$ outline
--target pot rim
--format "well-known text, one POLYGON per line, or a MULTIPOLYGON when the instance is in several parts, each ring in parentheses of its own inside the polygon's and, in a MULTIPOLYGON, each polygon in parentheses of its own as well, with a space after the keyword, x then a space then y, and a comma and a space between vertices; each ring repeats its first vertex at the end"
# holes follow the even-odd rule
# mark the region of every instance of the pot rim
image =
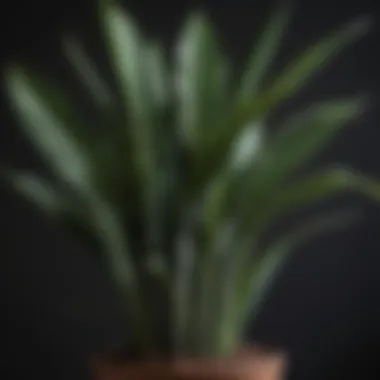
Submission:
MULTIPOLYGON (((143 359, 138 361, 125 359, 116 358, 111 355, 101 356, 95 357, 90 363, 92 373, 102 375, 98 378, 114 378, 108 374, 114 374, 116 378, 120 378, 120 373, 127 373, 132 378, 137 375, 150 377, 149 374, 161 373, 160 378, 169 375, 180 378, 187 379, 201 377, 207 377, 219 379, 240 378, 246 378, 247 373, 260 373, 269 372, 279 374, 284 374, 286 370, 287 356, 284 351, 267 347, 259 346, 247 346, 237 351, 237 353, 228 357, 218 358, 178 358, 174 359, 152 358, 143 359)), ((280 378, 279 375, 274 375, 274 379, 280 378)), ((257 375, 253 378, 257 378, 262 378, 257 375)))

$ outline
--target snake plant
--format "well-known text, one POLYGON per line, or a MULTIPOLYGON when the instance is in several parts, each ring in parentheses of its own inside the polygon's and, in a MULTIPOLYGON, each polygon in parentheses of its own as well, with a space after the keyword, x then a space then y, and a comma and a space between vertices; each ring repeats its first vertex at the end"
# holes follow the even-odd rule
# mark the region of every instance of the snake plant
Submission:
POLYGON ((99 16, 104 46, 118 88, 114 90, 77 38, 66 38, 62 46, 69 62, 92 103, 97 122, 87 120, 79 105, 51 80, 18 63, 9 65, 5 78, 11 106, 24 132, 51 169, 51 176, 45 178, 35 173, 9 169, 4 174, 12 187, 36 204, 48 216, 79 238, 110 275, 125 307, 125 322, 130 330, 130 346, 143 357, 163 353, 178 356, 218 356, 230 354, 241 344, 247 324, 258 311, 273 277, 283 260, 315 232, 320 232, 347 220, 344 215, 314 218, 266 243, 262 238, 269 228, 286 215, 352 190, 380 202, 380 183, 349 168, 335 166, 301 176, 297 174, 344 126, 352 124, 367 108, 367 98, 361 96, 339 99, 331 99, 304 107, 284 118, 275 129, 269 127, 269 117, 297 93, 343 49, 360 39, 367 31, 369 25, 366 19, 351 21, 307 47, 276 75, 269 71, 289 23, 291 13, 286 7, 276 10, 257 40, 240 76, 233 75, 228 56, 222 50, 210 21, 202 12, 191 13, 184 23, 170 61, 162 45, 144 35, 135 20, 116 1, 100 1, 99 16))

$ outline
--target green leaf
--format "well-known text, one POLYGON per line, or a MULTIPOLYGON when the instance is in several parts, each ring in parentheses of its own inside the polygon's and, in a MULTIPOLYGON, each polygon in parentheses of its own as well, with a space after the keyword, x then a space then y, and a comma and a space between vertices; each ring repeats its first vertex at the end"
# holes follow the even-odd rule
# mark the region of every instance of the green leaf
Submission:
POLYGON ((54 186, 47 181, 32 174, 13 171, 7 171, 4 176, 7 182, 12 188, 35 204, 49 214, 67 226, 75 219, 85 226, 90 226, 95 233, 103 242, 104 248, 104 252, 108 253, 110 259, 109 263, 116 280, 121 287, 132 286, 134 285, 136 273, 133 268, 133 263, 128 261, 128 248, 125 235, 120 222, 110 206, 100 199, 94 196, 84 199, 80 206, 73 199, 55 189, 54 186))
POLYGON ((134 307, 133 311, 139 315, 135 316, 136 328, 143 322, 137 322, 141 317, 135 296, 137 286, 136 281, 136 272, 129 256, 128 246, 125 241, 124 232, 111 208, 97 196, 92 186, 92 169, 89 160, 78 141, 65 123, 66 119, 58 113, 59 109, 49 103, 50 97, 44 98, 39 93, 39 89, 31 77, 27 75, 25 71, 19 68, 13 68, 8 72, 7 81, 9 93, 15 107, 22 119, 24 130, 45 157, 46 161, 54 168, 62 181, 69 184, 82 195, 86 195, 84 208, 91 210, 88 222, 104 244, 105 251, 108 255, 108 263, 117 283, 121 285, 130 284, 131 292, 128 288, 130 301, 134 307))
MULTIPOLYGON (((156 161, 155 183, 150 184, 151 191, 149 205, 147 206, 148 220, 146 224, 149 230, 150 235, 149 239, 153 247, 154 254, 161 257, 162 253, 158 251, 163 249, 163 236, 165 229, 165 213, 167 205, 167 194, 169 186, 169 176, 172 172, 173 162, 176 158, 173 154, 172 140, 176 132, 172 123, 168 122, 168 112, 169 100, 172 100, 172 95, 167 66, 165 53, 162 45, 157 42, 148 42, 145 47, 144 52, 145 57, 144 61, 147 80, 146 82, 149 106, 151 109, 154 125, 152 129, 156 161)), ((159 260, 163 261, 162 256, 159 260)))
POLYGON ((110 1, 103 11, 102 19, 106 38, 116 76, 119 82, 123 96, 125 98, 128 117, 132 124, 128 130, 128 133, 132 139, 132 146, 134 154, 134 160, 138 174, 142 181, 143 186, 149 187, 153 185, 152 181, 155 177, 156 168, 155 164, 153 130, 151 115, 151 108, 149 102, 149 95, 147 92, 147 73, 145 69, 144 42, 140 34, 138 27, 134 22, 130 15, 125 12, 119 5, 114 2, 110 1))
POLYGON ((34 174, 21 172, 13 170, 3 170, 2 176, 7 184, 18 193, 41 209, 51 215, 56 215, 60 213, 64 207, 64 199, 60 193, 46 180, 34 174))
POLYGON ((256 318, 272 284, 285 262, 295 250, 312 239, 316 238, 333 231, 351 226, 357 219, 360 214, 356 210, 349 209, 320 214, 310 219, 305 221, 299 226, 279 237, 275 242, 271 244, 262 251, 252 257, 251 264, 245 266, 237 284, 236 310, 238 311, 230 321, 229 328, 225 333, 232 341, 240 338, 248 318, 256 318))
POLYGON ((34 205, 40 209, 48 216, 65 228, 90 248, 92 253, 97 254, 99 258, 101 256, 99 240, 96 236, 93 229, 89 226, 88 217, 84 211, 85 207, 85 202, 79 202, 73 195, 59 189, 47 180, 32 173, 8 169, 4 169, 1 174, 6 184, 15 191, 34 205))
POLYGON ((63 41, 63 48, 68 61, 76 73, 80 81, 98 106, 105 108, 109 107, 113 101, 113 97, 110 89, 108 85, 101 76, 98 71, 96 65, 88 55, 78 39, 71 37, 66 37, 63 41))
POLYGON ((79 189, 87 188, 91 178, 91 167, 85 154, 85 150, 79 141, 78 137, 81 133, 74 128, 78 125, 72 123, 72 115, 65 106, 64 102, 57 104, 56 99, 61 98, 52 86, 44 85, 34 77, 21 68, 13 66, 8 70, 6 78, 10 100, 15 111, 20 120, 24 131, 58 176, 64 181, 79 189))
MULTIPOLYGON (((158 150, 159 136, 157 132, 158 118, 153 102, 154 95, 158 96, 157 91, 161 73, 157 73, 154 79, 153 74, 146 61, 148 54, 159 50, 149 50, 141 34, 137 25, 129 14, 124 11, 121 6, 111 1, 103 10, 102 19, 109 49, 116 75, 126 102, 127 117, 131 124, 126 133, 126 139, 131 138, 132 157, 139 189, 142 195, 144 224, 146 228, 148 245, 156 245, 157 236, 156 227, 160 224, 157 220, 159 212, 159 206, 160 198, 158 194, 160 185, 160 159, 158 150)), ((157 56, 157 62, 161 58, 157 56)))
POLYGON ((257 306, 263 299, 263 297, 274 278, 274 276, 278 271, 290 253, 295 251, 300 246, 308 242, 312 238, 318 237, 326 233, 334 231, 339 228, 346 228, 351 225, 357 218, 359 214, 351 210, 344 210, 325 213, 318 216, 315 216, 308 221, 305 221, 291 232, 286 234, 278 239, 260 254, 261 259, 259 265, 254 264, 252 273, 250 277, 250 288, 253 293, 250 298, 257 306))
POLYGON ((346 24, 332 35, 326 36, 303 52, 297 59, 295 59, 284 69, 282 74, 268 86, 268 89, 257 95, 253 101, 250 97, 244 98, 238 96, 239 101, 234 106, 231 114, 226 123, 212 140, 208 142, 208 155, 204 158, 201 182, 206 180, 206 178, 212 176, 220 167, 224 157, 230 148, 231 143, 240 132, 249 122, 260 120, 265 120, 267 117, 279 104, 295 95, 297 91, 301 90, 313 76, 331 61, 341 50, 362 37, 369 30, 370 22, 366 17, 346 24))
POLYGON ((175 69, 176 88, 179 100, 179 125, 186 142, 192 151, 196 152, 203 147, 206 143, 215 133, 215 128, 224 121, 221 112, 226 106, 227 62, 220 50, 210 23, 203 14, 194 13, 189 16, 181 33, 177 45, 177 61, 175 69))
POLYGON ((129 237, 125 230, 121 219, 118 213, 110 203, 95 195, 87 197, 88 208, 87 209, 88 223, 99 238, 102 244, 103 250, 106 254, 105 259, 105 263, 114 280, 121 295, 125 302, 126 314, 130 319, 131 324, 135 342, 143 352, 148 352, 153 349, 151 332, 147 320, 148 317, 144 315, 144 304, 143 293, 141 287, 141 276, 132 258, 130 247, 129 237))
POLYGON ((279 132, 272 141, 272 145, 269 148, 268 166, 270 164, 277 167, 277 173, 281 171, 286 175, 292 170, 312 157, 332 139, 342 128, 356 121, 368 108, 368 98, 364 96, 350 99, 333 100, 319 103, 309 107, 304 111, 297 114, 284 123, 279 132), (273 161, 277 159, 276 165, 273 161))
POLYGON ((361 114, 365 108, 366 100, 361 98, 347 101, 332 101, 318 104, 293 117, 285 124, 280 132, 273 138, 260 162, 259 166, 253 168, 250 180, 245 181, 244 196, 239 195, 241 209, 248 211, 260 204, 262 199, 278 189, 285 180, 297 170, 315 156, 336 134, 341 128, 361 114))
POLYGON ((96 234, 104 241, 104 252, 108 252, 111 262, 112 270, 117 280, 122 286, 129 285, 135 280, 132 264, 127 262, 128 251, 125 239, 125 235, 117 218, 110 207, 103 201, 95 197, 89 197, 83 200, 81 207, 75 207, 75 202, 66 195, 55 189, 54 186, 47 181, 32 174, 13 171, 7 171, 4 175, 6 182, 10 184, 12 188, 35 204, 49 214, 60 219, 65 223, 65 219, 73 218, 80 219, 83 224, 91 225, 96 234))
POLYGON ((240 133, 232 144, 230 158, 227 164, 234 170, 243 170, 257 161, 264 151, 264 146, 266 131, 265 125, 261 122, 252 122, 240 133))
POLYGON ((280 75, 268 85, 268 89, 262 92, 253 103, 250 99, 244 99, 241 103, 237 105, 235 126, 231 131, 232 134, 234 129, 252 120, 265 118, 274 108, 284 101, 290 98, 307 85, 309 81, 338 55, 342 50, 366 35, 370 28, 371 24, 369 18, 365 17, 350 22, 346 24, 331 35, 324 36, 322 39, 305 50, 288 64, 280 75))
MULTIPOLYGON (((236 257, 230 252, 230 258, 222 259, 229 263, 220 268, 221 253, 226 251, 226 246, 230 246, 228 235, 232 239, 234 226, 226 225, 226 219, 229 215, 230 209, 230 199, 236 190, 236 186, 242 181, 246 174, 246 169, 255 163, 260 157, 263 149, 264 133, 264 126, 260 123, 251 123, 241 134, 232 145, 232 149, 223 169, 219 173, 217 177, 210 181, 205 192, 203 211, 203 221, 205 233, 203 272, 203 288, 202 293, 203 305, 201 309, 203 321, 214 320, 215 304, 219 291, 214 288, 217 284, 223 294, 222 298, 227 298, 227 302, 231 293, 230 289, 236 275, 235 270, 237 262, 236 257), (223 238, 228 239, 222 243, 223 238), (219 284, 221 280, 223 285, 219 284)), ((214 337, 209 338, 214 334, 213 327, 202 321, 201 328, 201 335, 206 343, 204 349, 213 344, 214 337)))
POLYGON ((286 32, 286 29, 289 24, 291 11, 286 3, 286 6, 278 7, 277 11, 275 11, 267 23, 260 37, 259 41, 255 42, 254 48, 251 54, 246 68, 242 77, 238 98, 241 100, 245 99, 247 100, 254 101, 254 96, 258 94, 264 78, 267 73, 274 58, 278 51, 281 42, 286 32))
POLYGON ((311 175, 306 178, 297 181, 278 191, 254 211, 254 219, 261 228, 268 226, 268 222, 275 220, 288 212, 293 212, 302 207, 312 205, 317 202, 322 201, 346 192, 357 192, 374 199, 375 201, 380 202, 380 182, 346 169, 332 169, 311 175))
POLYGON ((231 151, 224 166, 217 176, 210 181, 205 191, 204 210, 204 223, 207 231, 211 236, 224 220, 225 213, 230 203, 230 198, 236 190, 236 186, 242 181, 246 180, 246 172, 249 167, 256 164, 261 157, 264 147, 265 129, 263 123, 252 123, 246 127, 238 137, 232 144, 231 151))
MULTIPOLYGON (((278 78, 273 81, 273 85, 269 87, 267 93, 271 99, 272 106, 276 105, 281 101, 293 96, 296 92, 302 89, 308 82, 312 78, 332 61, 343 49, 362 38, 369 31, 370 25, 370 19, 366 18, 361 18, 350 22, 341 27, 331 35, 324 36, 321 40, 308 48, 297 57, 291 61, 289 65, 285 68, 278 78)), ((264 98, 267 95, 263 94, 264 98)))
POLYGON ((150 89, 150 93, 152 100, 152 105, 157 109, 162 111, 165 106, 167 106, 168 102, 172 95, 171 88, 172 83, 169 82, 169 78, 164 48, 159 42, 152 42, 147 44, 144 52, 145 56, 146 71, 148 78, 147 84, 150 89))

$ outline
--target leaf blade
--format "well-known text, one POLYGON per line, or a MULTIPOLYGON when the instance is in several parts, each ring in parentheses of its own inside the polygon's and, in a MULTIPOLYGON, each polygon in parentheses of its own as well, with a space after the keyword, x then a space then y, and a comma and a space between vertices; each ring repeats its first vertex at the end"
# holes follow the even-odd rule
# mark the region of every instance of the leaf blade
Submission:
POLYGON ((273 284, 273 281, 291 254, 298 248, 310 240, 335 230, 350 227, 360 214, 355 210, 347 209, 345 210, 337 210, 330 212, 322 213, 307 220, 297 227, 277 238, 275 242, 266 247, 261 253, 258 258, 253 257, 251 264, 245 267, 242 275, 243 281, 238 284, 239 288, 238 292, 241 296, 238 300, 237 310, 239 311, 236 315, 237 319, 231 322, 231 329, 230 333, 231 339, 239 339, 245 327, 248 315, 256 319, 261 310, 260 308, 273 284))
MULTIPOLYGON (((55 107, 50 98, 43 95, 42 87, 36 77, 20 67, 14 66, 8 70, 6 78, 8 89, 8 93, 14 109, 18 111, 17 115, 20 119, 24 132, 38 149, 55 172, 63 181, 68 183, 79 189, 87 188, 91 180, 91 171, 90 164, 84 154, 84 150, 79 141, 77 131, 72 129, 68 124, 66 115, 60 112, 63 111, 55 107)), ((54 88, 50 86, 48 90, 52 93, 57 94, 54 88)))
POLYGON ((263 208, 257 211, 255 218, 261 229, 272 221, 290 212, 296 211, 304 206, 313 205, 321 201, 327 200, 344 193, 358 193, 366 196, 377 202, 380 202, 380 182, 348 169, 339 168, 322 171, 314 174, 300 180, 295 181, 273 196, 270 201, 264 203, 263 208))
POLYGON ((338 131, 361 114, 366 108, 366 99, 359 98, 357 99, 322 102, 290 119, 279 133, 275 136, 262 158, 258 167, 253 168, 251 178, 243 192, 245 195, 241 197, 240 205, 241 209, 250 210, 246 207, 260 204, 260 200, 269 195, 301 167, 308 162, 335 136, 338 131))
POLYGON ((366 35, 370 29, 371 25, 371 19, 367 17, 363 17, 349 22, 338 29, 330 36, 326 36, 303 52, 299 57, 293 60, 283 71, 279 78, 274 81, 273 88, 268 91, 277 94, 277 99, 286 98, 298 91, 307 84, 309 79, 319 72, 323 67, 330 63, 333 58, 346 47, 356 42, 366 35))
POLYGON ((143 46, 144 42, 140 33, 139 28, 130 15, 126 12, 115 1, 108 1, 106 7, 103 8, 102 19, 103 28, 110 56, 112 60, 114 72, 118 79, 125 102, 127 113, 132 124, 125 136, 131 136, 133 143, 134 161, 138 175, 142 180, 143 186, 150 184, 151 178, 154 178, 155 168, 155 161, 153 145, 154 141, 153 136, 151 114, 151 110, 145 85, 144 54, 143 46))
POLYGON ((221 122, 220 111, 225 101, 228 72, 227 62, 218 45, 212 26, 204 14, 197 12, 189 16, 179 37, 177 44, 175 75, 179 111, 178 118, 181 132, 191 151, 195 152, 204 144, 202 140, 207 141, 213 126, 221 122))
POLYGON ((247 99, 253 100, 254 96, 258 94, 262 81, 268 70, 277 52, 286 29, 290 21, 292 11, 286 3, 286 6, 279 7, 271 16, 262 32, 262 33, 253 50, 249 58, 247 66, 243 74, 238 93, 238 97, 240 100, 247 99))
POLYGON ((63 50, 68 61, 72 68, 76 73, 79 80, 83 86, 88 92, 96 104, 102 108, 107 108, 113 103, 113 97, 110 89, 108 85, 101 76, 98 71, 95 64, 91 59, 78 39, 72 36, 68 36, 62 41, 63 50))
POLYGON ((63 204, 62 198, 58 191, 46 180, 34 174, 30 173, 7 169, 3 169, 1 175, 9 187, 22 196, 27 199, 36 206, 51 215, 56 215, 62 210, 63 204))

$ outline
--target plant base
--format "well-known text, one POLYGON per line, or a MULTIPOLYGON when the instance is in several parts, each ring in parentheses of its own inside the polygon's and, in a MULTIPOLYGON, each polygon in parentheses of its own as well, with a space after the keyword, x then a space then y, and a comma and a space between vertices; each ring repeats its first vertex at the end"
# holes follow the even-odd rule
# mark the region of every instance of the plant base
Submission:
POLYGON ((250 348, 241 351, 235 356, 229 358, 217 359, 180 359, 171 361, 163 360, 148 360, 136 362, 132 361, 121 361, 111 357, 103 357, 94 360, 91 367, 95 380, 283 380, 285 375, 286 360, 283 354, 279 352, 254 348, 250 348))

